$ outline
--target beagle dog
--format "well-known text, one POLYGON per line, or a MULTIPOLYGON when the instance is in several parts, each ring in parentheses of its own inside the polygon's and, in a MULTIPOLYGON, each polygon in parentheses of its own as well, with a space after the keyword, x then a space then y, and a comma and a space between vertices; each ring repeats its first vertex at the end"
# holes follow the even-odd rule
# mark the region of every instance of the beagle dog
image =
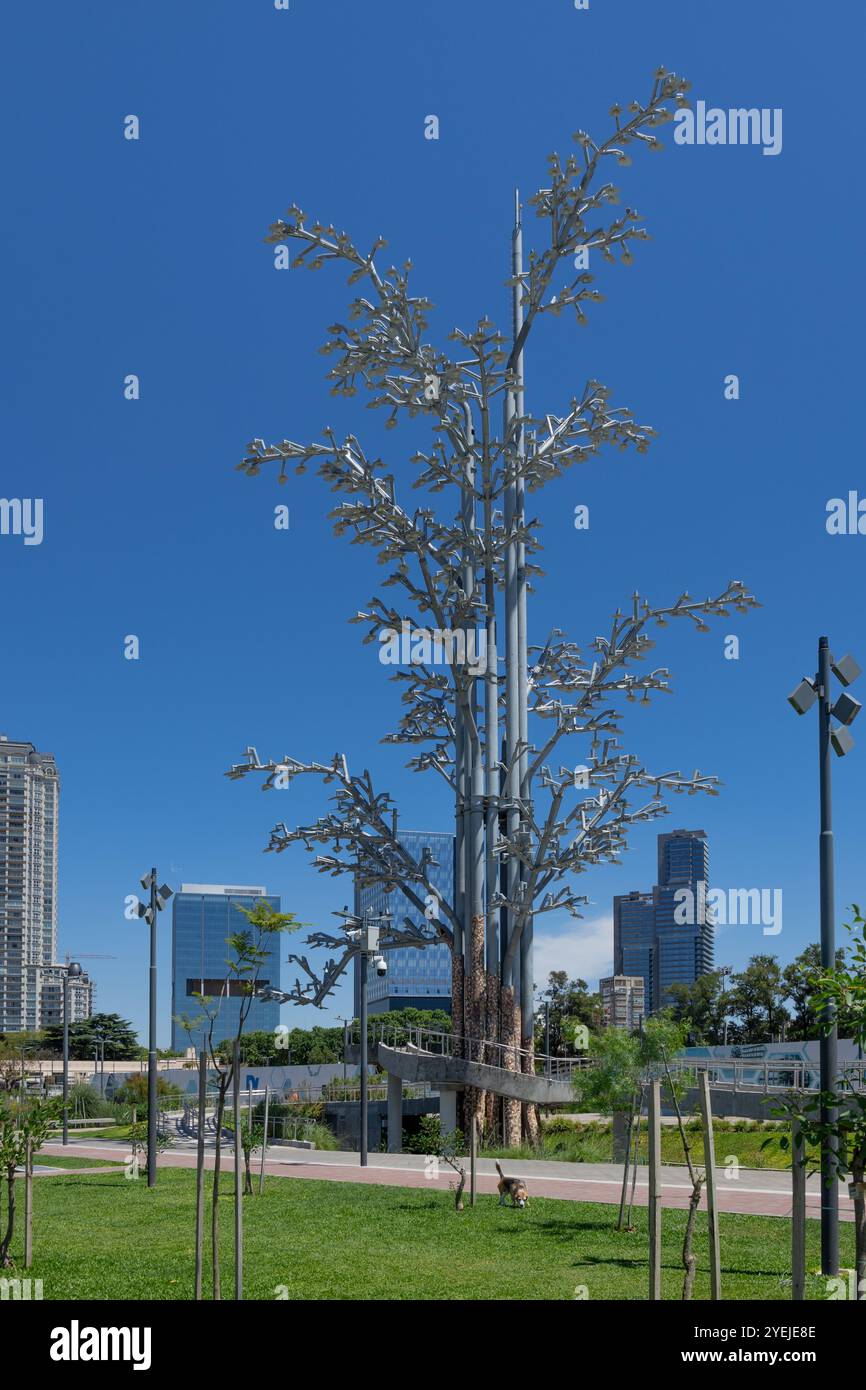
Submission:
POLYGON ((498 1160, 495 1164, 499 1177, 498 1188, 500 1206, 504 1205, 510 1196, 512 1206, 523 1209, 528 1201, 528 1194, 525 1182, 522 1178, 506 1177, 503 1173, 498 1160))

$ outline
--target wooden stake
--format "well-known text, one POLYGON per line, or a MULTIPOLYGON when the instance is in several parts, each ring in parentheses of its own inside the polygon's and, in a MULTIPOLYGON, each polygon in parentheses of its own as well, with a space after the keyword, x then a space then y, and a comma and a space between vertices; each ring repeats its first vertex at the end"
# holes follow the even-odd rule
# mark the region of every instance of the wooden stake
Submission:
POLYGON ((704 1070, 700 1072, 699 1085, 699 1094, 703 1128, 704 1162, 705 1166, 710 1249, 711 1299, 720 1300, 722 1296, 719 1229, 716 1193, 716 1174, 712 1109, 708 1072, 704 1070))
POLYGON ((199 1061, 197 1152, 196 1185, 195 1234, 195 1299, 199 1301, 203 1298, 202 1285, 204 1204, 204 1168, 207 1070, 207 1053, 202 1051, 199 1061))
POLYGON ((474 1207, 476 1203, 477 1150, 478 1128, 476 1115, 473 1114, 471 1121, 470 1138, 470 1207, 474 1207))
POLYGON ((661 1190, 661 1113, 660 1080, 653 1080, 649 1087, 648 1132, 649 1166, 649 1197, 648 1202, 649 1224, 649 1301, 661 1300, 661 1241, 662 1219, 661 1190))
POLYGON ((242 1205, 243 1200, 242 1177, 242 1154, 240 1100, 240 1045, 236 1039, 233 1046, 233 1107, 234 1141, 235 1209, 235 1300, 239 1301, 243 1299, 243 1228, 242 1205))
POLYGON ((32 1264, 32 1202, 33 1166, 32 1141, 29 1137, 26 1141, 25 1158, 25 1195, 24 1218, 24 1268, 29 1269, 32 1264))
POLYGON ((266 1083, 264 1114, 264 1131, 262 1144, 261 1161, 259 1180, 259 1196, 263 1192, 267 1151, 268 1139, 269 1097, 269 1084, 266 1083))
POLYGON ((792 1301, 803 1301, 805 1297, 806 1273, 806 1177, 805 1146, 801 1138, 800 1121, 793 1119, 791 1129, 792 1180, 792 1301))

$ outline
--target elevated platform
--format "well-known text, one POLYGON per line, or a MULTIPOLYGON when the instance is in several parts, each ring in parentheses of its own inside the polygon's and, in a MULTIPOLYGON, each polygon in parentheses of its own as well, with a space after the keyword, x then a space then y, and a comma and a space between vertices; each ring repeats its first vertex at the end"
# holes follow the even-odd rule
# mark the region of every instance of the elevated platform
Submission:
POLYGON ((380 1041, 377 1048, 378 1063, 387 1072, 409 1083, 426 1083, 432 1086, 473 1087, 511 1099, 542 1104, 566 1104, 574 1101, 574 1089, 569 1079, 557 1079, 515 1071, 463 1058, 439 1054, 412 1047, 392 1047, 380 1041))

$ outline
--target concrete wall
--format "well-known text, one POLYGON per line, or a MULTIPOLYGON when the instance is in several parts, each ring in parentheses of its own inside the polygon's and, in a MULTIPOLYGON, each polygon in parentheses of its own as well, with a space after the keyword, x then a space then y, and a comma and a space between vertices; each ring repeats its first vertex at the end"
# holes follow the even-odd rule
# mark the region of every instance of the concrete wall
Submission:
MULTIPOLYGON (((281 1099, 297 1095, 303 1098, 319 1099, 323 1087, 343 1078, 345 1069, 342 1063, 278 1067, 241 1067, 240 1080, 242 1089, 264 1092, 266 1086, 281 1099)), ((160 1067, 159 1074, 169 1084, 179 1088, 185 1096, 195 1097, 198 1090, 198 1074, 196 1069, 174 1069, 165 1073, 160 1067)), ((98 1090, 104 1085, 105 1094, 109 1097, 126 1082, 130 1073, 122 1069, 110 1070, 107 1063, 104 1075, 94 1079, 92 1065, 83 1078, 98 1090)), ((357 1067, 348 1067, 345 1071, 350 1079, 357 1074, 357 1067)), ((209 1085, 215 1085, 215 1073, 209 1073, 209 1085)), ((134 1070, 137 1075, 140 1068, 135 1064, 134 1070)), ((370 1067, 368 1071, 373 1072, 376 1068, 370 1067)))

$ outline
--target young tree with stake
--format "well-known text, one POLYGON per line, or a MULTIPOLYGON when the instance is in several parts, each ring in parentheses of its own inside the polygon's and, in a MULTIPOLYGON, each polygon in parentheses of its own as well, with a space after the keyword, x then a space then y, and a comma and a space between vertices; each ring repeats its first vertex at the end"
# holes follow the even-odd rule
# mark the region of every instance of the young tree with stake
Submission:
MULTIPOLYGON (((213 1299, 221 1300, 219 1208, 222 1144, 226 1113, 226 1101, 232 1082, 232 1060, 215 1042, 214 1033, 222 1002, 230 996, 240 996, 238 1018, 233 1041, 240 1043, 258 984, 260 970, 269 958, 268 942, 273 935, 298 929, 301 925, 292 914, 275 912, 267 901, 260 901, 251 909, 235 904, 248 920, 250 926, 227 937, 226 976, 219 995, 216 999, 200 994, 194 995, 201 1009, 196 1017, 180 1016, 178 1020, 192 1042, 195 1035, 202 1034, 209 1067, 216 1073, 215 1137, 213 1177, 211 1196, 211 1242, 213 1299)), ((197 1184, 203 1184, 203 1154, 200 1154, 197 1166, 197 1184)), ((200 1269, 196 1269, 196 1287, 200 1287, 200 1269)), ((197 1259, 201 1244, 196 1240, 197 1259)))

